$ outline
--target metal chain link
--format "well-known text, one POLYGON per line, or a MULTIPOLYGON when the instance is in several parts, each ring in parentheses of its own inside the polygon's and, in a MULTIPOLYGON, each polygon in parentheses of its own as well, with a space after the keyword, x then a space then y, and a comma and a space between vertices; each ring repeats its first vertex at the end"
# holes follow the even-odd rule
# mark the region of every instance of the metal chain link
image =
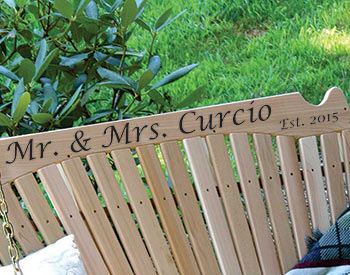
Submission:
POLYGON ((19 265, 19 251, 14 239, 14 232, 13 227, 8 218, 8 207, 5 198, 1 182, 0 185, 0 215, 3 221, 2 226, 3 232, 5 235, 8 241, 8 253, 12 263, 14 270, 14 274, 17 275, 23 275, 19 265))

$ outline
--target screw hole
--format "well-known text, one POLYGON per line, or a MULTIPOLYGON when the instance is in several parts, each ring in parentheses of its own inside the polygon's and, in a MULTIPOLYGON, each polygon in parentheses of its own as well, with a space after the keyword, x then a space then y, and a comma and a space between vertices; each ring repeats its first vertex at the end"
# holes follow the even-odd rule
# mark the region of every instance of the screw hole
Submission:
POLYGON ((314 169, 312 167, 311 171, 314 172, 314 169))
POLYGON ((187 196, 187 193, 184 193, 184 196, 187 196))
POLYGON ((21 228, 24 228, 24 225, 21 225, 21 228))
POLYGON ((140 205, 141 204, 144 202, 140 201, 140 205))
POLYGON ((49 222, 49 220, 46 220, 47 225, 49 222))
POLYGON ((213 133, 216 133, 216 130, 213 130, 213 133))
POLYGON ((270 176, 269 179, 272 180, 272 176, 270 176))
POLYGON ((209 192, 209 189, 206 189, 207 192, 209 192))
POLYGON ((92 212, 96 213, 98 211, 95 210, 92 212))
POLYGON ((163 196, 163 200, 166 200, 165 196, 164 198, 163 196))
POLYGON ((346 109, 348 108, 344 107, 344 111, 348 110, 346 109))
POLYGON ((71 215, 68 217, 73 218, 73 216, 71 215))
POLYGON ((230 185, 227 185, 227 188, 230 188, 230 185))
POLYGON ((332 167, 335 168, 335 165, 333 163, 332 167))
POLYGON ((118 210, 120 207, 118 204, 117 206, 118 210))
POLYGON ((251 183, 251 180, 248 180, 248 183, 251 183))
POLYGON ((292 177, 294 175, 292 171, 290 174, 292 177))

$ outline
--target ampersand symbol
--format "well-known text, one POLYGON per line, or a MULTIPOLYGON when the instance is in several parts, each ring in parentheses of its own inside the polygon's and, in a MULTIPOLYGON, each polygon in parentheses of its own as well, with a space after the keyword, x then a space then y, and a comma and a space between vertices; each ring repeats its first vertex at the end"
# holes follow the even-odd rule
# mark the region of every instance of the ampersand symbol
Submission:
POLYGON ((87 142, 92 138, 83 139, 81 143, 81 140, 84 136, 84 132, 81 130, 80 130, 75 133, 75 140, 71 145, 71 149, 72 151, 77 153, 83 151, 81 150, 88 151, 92 148, 87 148, 87 142), (77 149, 75 146, 75 145, 81 147, 77 149))

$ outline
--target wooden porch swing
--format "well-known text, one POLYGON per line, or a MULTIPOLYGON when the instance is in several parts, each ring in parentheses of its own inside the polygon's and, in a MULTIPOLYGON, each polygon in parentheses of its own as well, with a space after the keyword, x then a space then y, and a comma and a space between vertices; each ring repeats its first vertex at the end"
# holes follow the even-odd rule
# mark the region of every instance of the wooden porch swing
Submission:
MULTIPOLYGON (((8 208, 8 216, 14 230, 14 237, 20 248, 21 256, 34 252, 68 234, 74 234, 87 272, 94 275, 115 274, 163 274, 213 275, 218 274, 281 274, 289 270, 306 252, 304 238, 315 228, 325 231, 346 207, 350 175, 350 111, 342 90, 332 88, 318 107, 307 103, 299 93, 293 93, 145 117, 1 139, 0 144, 1 159, 0 164, 1 182, 8 208)), ((0 234, 0 259, 2 264, 9 264, 7 239, 0 234)))

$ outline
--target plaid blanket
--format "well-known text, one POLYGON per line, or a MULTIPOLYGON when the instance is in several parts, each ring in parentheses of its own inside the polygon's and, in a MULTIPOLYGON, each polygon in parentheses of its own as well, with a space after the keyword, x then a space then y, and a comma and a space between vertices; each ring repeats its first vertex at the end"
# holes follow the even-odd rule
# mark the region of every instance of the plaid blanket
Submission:
POLYGON ((350 208, 344 212, 328 230, 325 234, 323 234, 317 230, 313 232, 313 236, 306 237, 309 251, 292 270, 287 273, 287 275, 314 274, 339 274, 343 275, 347 274, 350 275, 350 208))

